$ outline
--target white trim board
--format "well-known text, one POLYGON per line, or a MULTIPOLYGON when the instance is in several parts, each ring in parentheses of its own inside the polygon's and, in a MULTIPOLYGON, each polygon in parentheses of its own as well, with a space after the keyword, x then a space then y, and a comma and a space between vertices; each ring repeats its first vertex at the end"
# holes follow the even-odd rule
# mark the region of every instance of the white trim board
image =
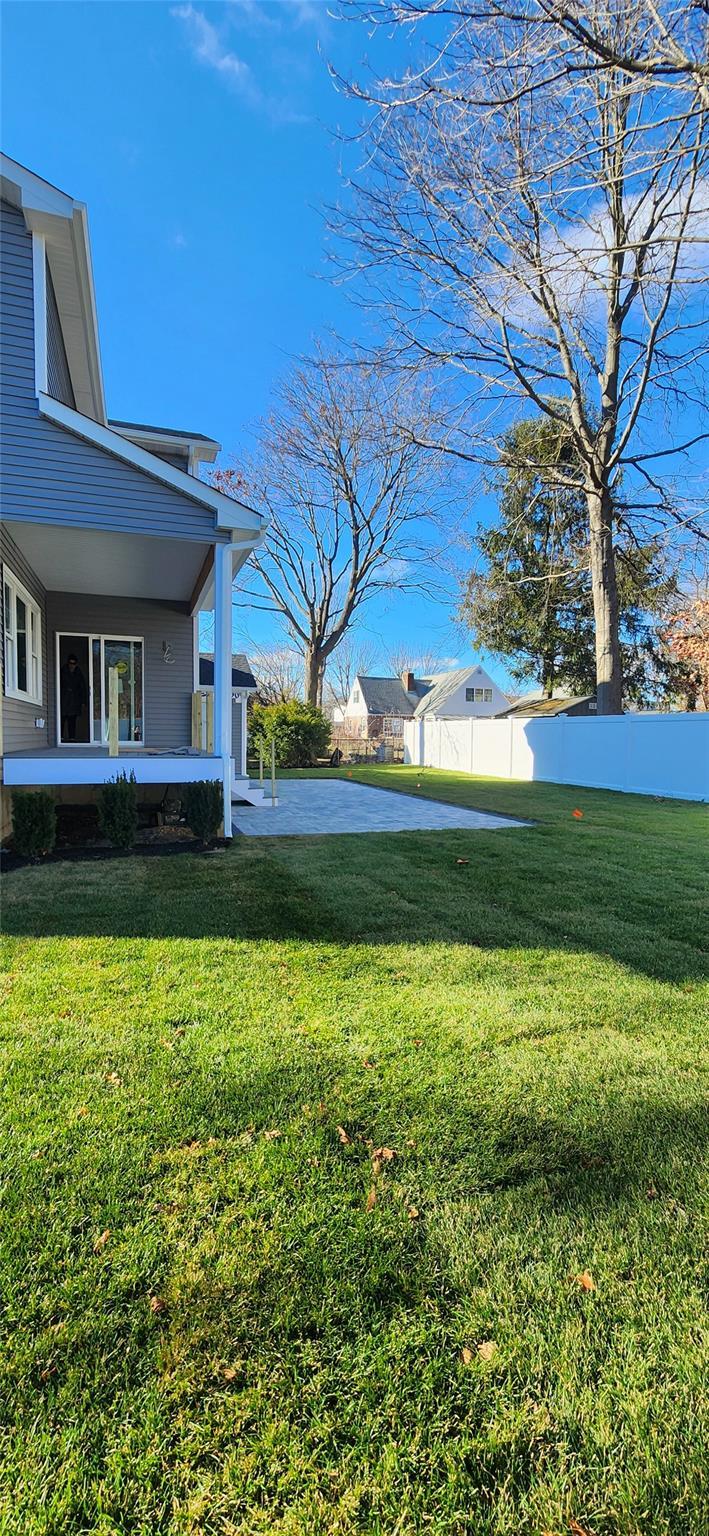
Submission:
POLYGON ((222 782, 226 770, 221 757, 163 754, 156 752, 154 756, 122 752, 116 757, 109 757, 105 751, 64 756, 48 754, 5 754, 3 766, 4 785, 12 787, 94 786, 108 782, 121 772, 134 773, 138 784, 180 784, 206 779, 222 782))

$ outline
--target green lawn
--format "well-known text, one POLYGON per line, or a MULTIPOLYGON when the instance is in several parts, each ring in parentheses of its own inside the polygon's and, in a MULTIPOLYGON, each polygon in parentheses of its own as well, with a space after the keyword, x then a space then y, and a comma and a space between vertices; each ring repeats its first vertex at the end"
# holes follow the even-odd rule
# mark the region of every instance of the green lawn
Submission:
POLYGON ((0 1029, 2 1290, 0 1533, 16 1536, 538 1536, 582 1531, 601 1536, 697 1536, 706 1529, 704 1346, 706 977, 706 809, 676 803, 399 769, 358 770, 354 777, 535 819, 528 830, 237 841, 228 853, 27 868, 4 880, 5 965, 0 1029))

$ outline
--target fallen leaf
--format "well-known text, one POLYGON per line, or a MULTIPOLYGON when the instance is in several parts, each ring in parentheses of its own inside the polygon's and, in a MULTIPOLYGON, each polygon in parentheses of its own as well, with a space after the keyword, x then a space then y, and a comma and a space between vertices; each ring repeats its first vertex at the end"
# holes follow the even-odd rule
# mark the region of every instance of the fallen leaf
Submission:
POLYGON ((394 1151, 388 1147, 378 1147, 373 1153, 373 1158, 385 1162, 393 1161, 395 1155, 394 1151))
POLYGON ((57 1370, 57 1364, 52 1364, 41 1371, 40 1376, 41 1381, 47 1381, 57 1370))
POLYGON ((167 1050, 172 1051, 174 1048, 174 1041, 165 1037, 161 1037, 159 1041, 160 1045, 167 1050))
POLYGON ((167 1304, 163 1298, 157 1295, 151 1295, 149 1299, 150 1310, 155 1314, 159 1314, 165 1311, 167 1307, 167 1304))
POLYGON ((43 1149, 39 1149, 31 1152, 31 1157, 34 1161, 40 1159, 45 1155, 43 1149))
POLYGON ((339 1140, 342 1145, 347 1145, 351 1144, 351 1139, 345 1129, 341 1125, 337 1125, 337 1131, 339 1140))
POLYGON ((224 1367, 222 1370, 222 1375, 225 1380, 232 1381, 236 1378, 238 1373, 236 1367, 224 1367))
POLYGON ((280 1129, 274 1128, 263 1132, 264 1140, 271 1141, 280 1138, 281 1134, 280 1129))
POLYGON ((585 1270, 574 1277, 577 1283, 584 1291, 589 1292, 595 1291, 596 1287, 589 1270, 585 1270))
POLYGON ((471 1364, 474 1358, 473 1351, 468 1346, 464 1346, 461 1350, 461 1359, 463 1364, 467 1365, 471 1364))
POLYGON ((455 860, 456 865, 469 865, 470 860, 466 858, 460 858, 460 857, 455 860))
POLYGON ((375 1178, 381 1173, 382 1167, 381 1160, 375 1156, 372 1160, 372 1173, 375 1178))
POLYGON ((582 819, 584 814, 582 810, 575 808, 572 812, 572 816, 576 819, 582 819))
POLYGON ((405 1144, 408 1147, 414 1148, 417 1144, 415 1138, 407 1138, 405 1144))
POLYGON ((412 1205, 407 1208, 407 1213, 409 1220, 414 1221, 419 1218, 419 1211, 416 1207, 412 1205))
POLYGON ((85 1117, 88 1113, 88 1107, 85 1105, 83 1105, 78 1108, 76 1112, 78 1117, 85 1117))
POLYGON ((658 1194, 656 1187, 652 1183, 648 1188, 646 1193, 647 1199, 652 1200, 656 1199, 658 1194))
POLYGON ((110 1229, 105 1229, 96 1239, 93 1245, 94 1252, 98 1252, 108 1243, 110 1236, 110 1229))
POLYGON ((105 1081, 114 1086, 122 1086, 123 1080, 121 1076, 115 1070, 105 1075, 105 1081))
POLYGON ((364 1059, 363 1064, 364 1069, 372 1069, 375 1067, 375 1063, 368 1059, 364 1059))
POLYGON ((489 1361, 497 1354, 497 1344, 492 1340, 487 1340, 482 1342, 478 1346, 478 1354, 482 1360, 489 1361))
POLYGON ((590 1534, 579 1522, 574 1519, 571 1519, 569 1525, 569 1529, 573 1536, 590 1536, 590 1534))
POLYGON ((415 1048, 419 1048, 422 1044, 424 1042, 420 1039, 415 1039, 412 1043, 415 1048))
POLYGON ((372 1186, 369 1191, 366 1203, 366 1209, 368 1212, 372 1210, 376 1202, 377 1196, 376 1188, 372 1186))

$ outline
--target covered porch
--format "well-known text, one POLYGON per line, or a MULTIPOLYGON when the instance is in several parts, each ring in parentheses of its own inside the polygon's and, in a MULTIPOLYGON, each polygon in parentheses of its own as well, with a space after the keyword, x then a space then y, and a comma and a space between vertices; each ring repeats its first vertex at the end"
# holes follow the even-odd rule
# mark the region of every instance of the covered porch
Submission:
POLYGON ((207 778, 223 784, 225 836, 231 836, 231 800, 249 787, 242 768, 246 744, 233 737, 234 721, 242 722, 246 711, 232 707, 232 581, 253 547, 254 537, 242 529, 216 535, 216 539, 160 537, 133 532, 6 520, 3 532, 3 575, 12 609, 6 650, 15 669, 3 699, 3 780, 6 787, 96 787, 122 772, 133 773, 139 785, 179 785, 207 778), (203 610, 214 613, 214 683, 206 713, 199 685, 199 615, 203 610))

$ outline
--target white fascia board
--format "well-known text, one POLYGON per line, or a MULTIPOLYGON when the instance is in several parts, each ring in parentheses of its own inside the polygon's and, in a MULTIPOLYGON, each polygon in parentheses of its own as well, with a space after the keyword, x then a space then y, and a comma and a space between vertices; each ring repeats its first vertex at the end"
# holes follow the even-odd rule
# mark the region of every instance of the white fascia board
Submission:
POLYGON ((75 204, 72 198, 5 154, 0 154, 0 176, 2 195, 8 201, 19 207, 27 207, 66 218, 70 218, 75 204))
POLYGON ((139 784, 182 784, 204 779, 222 781, 225 769, 222 756, 160 753, 141 755, 137 752, 124 752, 113 758, 107 755, 74 753, 67 750, 66 756, 24 754, 20 756, 6 755, 3 762, 3 781, 6 786, 94 786, 106 783, 122 771, 133 771, 139 784))
MULTIPOLYGON (((250 535, 259 543, 265 531, 265 521, 251 509, 235 501, 131 442, 113 430, 41 392, 39 396, 40 413, 60 426, 109 452, 114 456, 175 489, 197 503, 207 507, 215 513, 215 525, 218 530, 232 533, 232 539, 240 534, 250 535)), ((248 552, 256 545, 250 541, 248 552)))

